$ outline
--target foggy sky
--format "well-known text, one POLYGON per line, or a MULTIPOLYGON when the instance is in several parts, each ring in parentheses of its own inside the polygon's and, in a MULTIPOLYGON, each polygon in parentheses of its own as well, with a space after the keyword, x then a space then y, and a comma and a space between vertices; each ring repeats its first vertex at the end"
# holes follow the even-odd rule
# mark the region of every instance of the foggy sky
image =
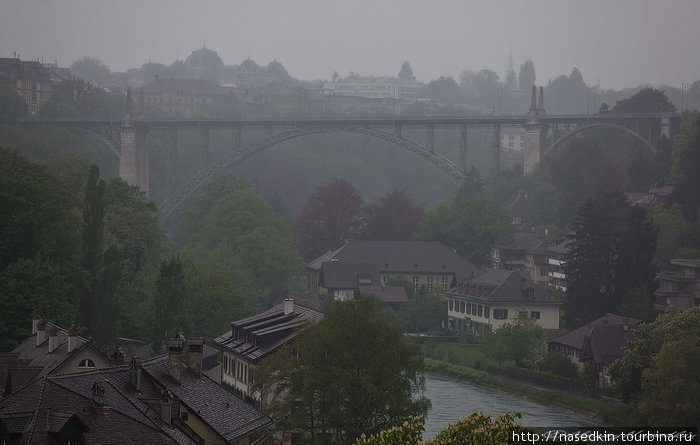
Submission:
POLYGON ((0 57, 12 57, 16 51, 23 60, 40 59, 66 67, 83 56, 97 57, 114 72, 138 67, 150 60, 168 65, 178 58, 183 59, 203 45, 217 52, 226 65, 237 65, 249 56, 261 66, 278 59, 295 78, 306 80, 331 78, 335 70, 343 77, 352 71, 361 75, 396 76, 403 61, 408 60, 418 80, 427 82, 443 75, 458 78, 463 70, 493 69, 503 81, 511 48, 516 72, 526 59, 534 60, 538 85, 546 85, 547 81, 578 67, 588 85, 599 84, 601 88, 633 87, 642 84, 680 86, 700 79, 700 1, 696 0, 474 0, 275 0, 0 0, 0 57))

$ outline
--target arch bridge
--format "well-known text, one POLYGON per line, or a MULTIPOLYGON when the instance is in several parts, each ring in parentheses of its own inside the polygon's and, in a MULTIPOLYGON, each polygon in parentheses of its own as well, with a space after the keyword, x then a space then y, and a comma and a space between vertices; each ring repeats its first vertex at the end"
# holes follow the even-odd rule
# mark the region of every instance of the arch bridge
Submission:
POLYGON ((439 171, 456 184, 465 181, 467 169, 467 134, 469 129, 478 127, 492 130, 494 169, 497 174, 499 167, 501 134, 509 128, 525 129, 524 172, 530 172, 551 149, 573 135, 588 128, 603 126, 613 126, 633 134, 653 149, 661 136, 672 138, 680 123, 680 116, 666 113, 575 115, 549 116, 544 111, 541 88, 539 106, 535 106, 535 91, 533 86, 532 104, 527 116, 429 117, 403 118, 352 118, 260 119, 228 120, 224 119, 186 120, 148 119, 135 116, 128 110, 123 121, 76 119, 32 119, 21 122, 26 126, 45 125, 86 130, 94 133, 120 155, 119 174, 126 181, 148 192, 148 151, 147 134, 152 128, 170 129, 175 132, 177 145, 177 130, 184 128, 198 129, 201 136, 203 156, 206 167, 185 183, 158 207, 165 221, 200 187, 215 175, 265 149, 281 142, 308 135, 324 133, 347 132, 362 134, 390 142, 412 153, 439 171), (435 148, 435 134, 442 129, 458 130, 460 159, 456 162, 442 155, 435 148), (231 150, 219 159, 209 161, 209 136, 211 129, 231 129, 231 150), (263 136, 251 143, 242 144, 242 133, 248 129, 264 129, 263 136), (419 129, 425 131, 425 140, 418 141, 405 136, 405 129, 419 129))

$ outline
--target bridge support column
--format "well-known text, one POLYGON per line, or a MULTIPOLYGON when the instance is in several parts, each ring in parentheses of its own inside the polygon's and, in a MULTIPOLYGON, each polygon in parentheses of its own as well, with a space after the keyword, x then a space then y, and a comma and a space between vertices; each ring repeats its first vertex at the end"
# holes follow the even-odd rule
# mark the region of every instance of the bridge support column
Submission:
POLYGON ((126 118, 120 132, 120 156, 119 175, 123 180, 129 184, 139 186, 147 195, 149 190, 149 167, 148 152, 146 140, 146 130, 137 128, 133 124, 131 119, 126 118))
POLYGON ((661 118, 660 139, 664 137, 669 140, 671 139, 671 132, 670 113, 666 112, 661 114, 661 118))
POLYGON ((541 132, 542 128, 541 119, 544 115, 543 87, 540 87, 539 103, 536 107, 536 87, 532 86, 531 104, 525 125, 525 148, 523 169, 525 175, 530 173, 540 164, 541 136, 541 132))

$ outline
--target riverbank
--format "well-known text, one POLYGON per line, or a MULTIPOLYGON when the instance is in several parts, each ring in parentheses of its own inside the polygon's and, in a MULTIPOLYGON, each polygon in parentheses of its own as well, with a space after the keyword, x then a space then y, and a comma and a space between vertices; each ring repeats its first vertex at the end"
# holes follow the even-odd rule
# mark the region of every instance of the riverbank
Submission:
POLYGON ((628 406, 599 400, 568 392, 537 387, 483 371, 472 368, 456 365, 443 361, 425 358, 425 371, 464 381, 476 385, 498 389, 519 396, 524 397, 540 404, 566 409, 588 418, 597 423, 619 426, 631 424, 632 411, 628 406))

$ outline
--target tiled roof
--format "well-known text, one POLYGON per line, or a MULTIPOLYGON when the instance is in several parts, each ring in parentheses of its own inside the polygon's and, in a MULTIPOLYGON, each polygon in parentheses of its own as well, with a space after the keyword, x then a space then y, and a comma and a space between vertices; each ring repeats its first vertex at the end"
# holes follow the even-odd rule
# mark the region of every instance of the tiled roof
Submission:
POLYGON ((636 327, 641 321, 633 318, 620 316, 612 313, 608 313, 603 316, 569 332, 551 341, 551 343, 559 344, 574 348, 579 350, 583 350, 584 339, 592 330, 595 326, 604 325, 611 325, 622 326, 626 323, 631 327, 636 327))
POLYGON ((615 361, 620 355, 620 350, 631 338, 632 327, 619 324, 599 324, 591 328, 584 338, 582 359, 591 359, 597 364, 603 364, 608 365, 615 361))
POLYGON ((299 328, 307 323, 320 320, 323 315, 317 311, 294 303, 292 312, 284 315, 284 303, 281 303, 259 314, 240 320, 231 323, 232 330, 214 339, 215 343, 251 361, 255 362, 273 352, 283 345, 291 341, 296 335, 299 328))
POLYGON ((170 376, 168 370, 168 355, 163 355, 143 363, 143 369, 176 397, 230 443, 234 442, 269 426, 272 422, 270 418, 204 375, 199 377, 187 370, 187 364, 183 362, 182 384, 176 383, 170 376))
POLYGON ((525 275, 517 271, 495 269, 490 270, 471 280, 459 284, 445 293, 446 295, 467 297, 479 299, 487 303, 512 303, 563 304, 562 300, 551 292, 550 289, 538 286, 525 275))
POLYGON ((379 275, 376 265, 370 264, 361 264, 333 261, 329 261, 322 264, 321 286, 330 289, 357 289, 360 284, 359 278, 364 275, 366 279, 371 279, 370 285, 379 283, 379 275))
POLYGON ((324 262, 336 259, 340 262, 374 264, 380 272, 391 273, 455 273, 458 280, 467 278, 478 272, 476 266, 469 262, 440 242, 426 241, 367 241, 353 240, 336 250, 323 255, 309 263, 308 267, 319 270, 324 262))
POLYGON ((542 252, 548 244, 538 234, 530 230, 520 230, 514 234, 514 240, 512 243, 496 245, 496 247, 506 250, 526 252, 542 252))
MULTIPOLYGON (((139 411, 133 411, 127 414, 116 408, 117 403, 98 405, 92 401, 90 393, 93 382, 88 374, 80 374, 85 389, 80 393, 60 384, 61 377, 48 376, 36 381, 10 396, 0 401, 0 418, 11 433, 21 435, 20 443, 29 445, 53 443, 54 437, 52 433, 60 432, 69 422, 75 422, 85 431, 86 444, 103 444, 107 443, 122 444, 174 444, 178 442, 164 433, 160 428, 139 411)), ((109 391, 107 401, 116 402, 118 395, 113 391, 109 391)), ((190 441, 181 443, 194 443, 190 441)))

